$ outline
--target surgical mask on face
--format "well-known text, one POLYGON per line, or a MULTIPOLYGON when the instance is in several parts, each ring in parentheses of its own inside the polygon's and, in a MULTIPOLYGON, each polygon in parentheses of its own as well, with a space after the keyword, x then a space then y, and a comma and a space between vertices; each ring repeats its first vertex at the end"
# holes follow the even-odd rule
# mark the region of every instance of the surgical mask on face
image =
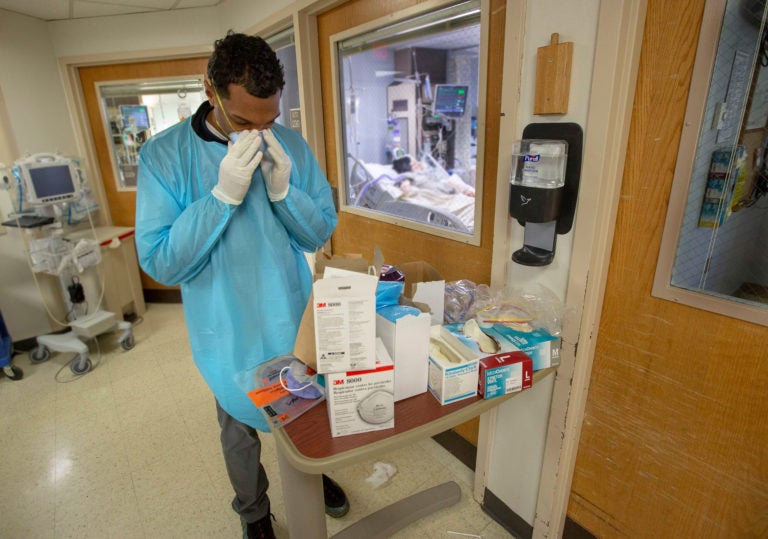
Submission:
MULTIPOLYGON (((263 153, 266 158, 268 155, 268 150, 262 131, 258 131, 259 135, 261 139, 261 144, 259 148, 263 153)), ((234 144, 240 136, 247 131, 233 131, 228 134, 229 140, 234 144)))
POLYGON ((368 395, 358 403, 357 410, 359 415, 363 421, 372 424, 379 424, 389 422, 394 416, 394 395, 388 391, 382 390, 377 390, 368 395))

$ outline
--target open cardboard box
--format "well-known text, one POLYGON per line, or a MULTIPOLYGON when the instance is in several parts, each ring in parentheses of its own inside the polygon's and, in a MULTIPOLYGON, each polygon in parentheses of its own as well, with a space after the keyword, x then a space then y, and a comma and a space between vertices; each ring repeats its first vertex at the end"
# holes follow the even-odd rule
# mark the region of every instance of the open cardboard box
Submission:
MULTIPOLYGON (((429 332, 429 325, 442 325, 444 305, 444 281, 438 271, 426 262, 409 262, 395 265, 406 277, 400 303, 413 305, 425 312, 429 312, 431 316, 406 317, 395 324, 376 316, 376 335, 382 337, 395 365, 396 386, 395 391, 398 400, 427 391, 429 332)), ((317 252, 314 270, 316 280, 323 277, 326 268, 342 269, 362 273, 379 272, 385 258, 377 246, 371 261, 358 254, 328 255, 323 252, 317 252)), ((306 364, 316 370, 318 366, 315 336, 314 294, 305 308, 293 353, 306 364)))
POLYGON ((432 325, 443 325, 445 293, 445 281, 437 270, 426 262, 418 261, 399 264, 394 266, 405 275, 405 281, 403 293, 404 299, 400 303, 425 304, 429 307, 432 325))

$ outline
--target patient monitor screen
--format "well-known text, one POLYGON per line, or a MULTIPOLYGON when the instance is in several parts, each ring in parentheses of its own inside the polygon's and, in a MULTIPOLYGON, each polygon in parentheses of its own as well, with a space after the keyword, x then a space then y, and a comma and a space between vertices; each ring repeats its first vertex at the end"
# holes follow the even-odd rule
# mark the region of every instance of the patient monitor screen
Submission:
POLYGON ((69 165, 55 165, 51 166, 39 167, 27 169, 34 192, 34 197, 39 201, 44 201, 52 197, 59 198, 66 198, 74 194, 76 189, 71 173, 71 169, 69 165))
POLYGON ((467 99, 468 86, 462 85, 437 85, 435 89, 435 95, 433 108, 434 114, 442 114, 449 117, 460 117, 464 115, 466 107, 467 99))
POLYGON ((124 125, 127 128, 132 128, 138 130, 144 130, 149 129, 150 125, 148 109, 146 105, 121 105, 120 109, 124 125))

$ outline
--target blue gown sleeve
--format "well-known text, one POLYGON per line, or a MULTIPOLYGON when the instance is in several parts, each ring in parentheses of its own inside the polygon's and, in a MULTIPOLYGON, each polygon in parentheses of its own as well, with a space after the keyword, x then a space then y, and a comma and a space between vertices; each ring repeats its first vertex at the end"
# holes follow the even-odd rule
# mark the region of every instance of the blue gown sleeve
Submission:
POLYGON ((337 224, 337 217, 329 184, 308 145, 302 140, 298 143, 291 144, 290 140, 280 140, 284 145, 288 144, 293 158, 293 165, 291 170, 290 185, 286 198, 272 204, 275 214, 287 230, 295 245, 300 249, 307 252, 314 252, 328 241, 337 224))
POLYGON ((183 202, 184 194, 173 189, 179 183, 162 176, 149 157, 140 152, 136 209, 136 244, 140 265, 149 276, 160 283, 170 286, 184 283, 195 277, 207 262, 210 252, 225 229, 236 207, 221 202, 209 193, 187 205, 183 202))

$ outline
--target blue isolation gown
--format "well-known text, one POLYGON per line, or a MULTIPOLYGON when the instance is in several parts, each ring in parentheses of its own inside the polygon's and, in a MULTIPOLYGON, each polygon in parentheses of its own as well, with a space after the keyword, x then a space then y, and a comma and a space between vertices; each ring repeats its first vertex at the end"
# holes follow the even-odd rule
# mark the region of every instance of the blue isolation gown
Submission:
POLYGON ((234 380, 236 375, 276 356, 292 353, 300 321, 312 288, 312 276, 303 252, 313 252, 327 243, 337 223, 330 187, 309 147, 299 133, 279 125, 273 126, 273 131, 292 161, 289 189, 285 200, 269 202, 260 166, 255 173, 249 190, 241 206, 225 204, 212 196, 211 191, 218 180, 219 165, 227 151, 227 146, 201 134, 201 114, 206 111, 205 103, 198 111, 194 126, 190 118, 150 138, 140 150, 136 215, 136 241, 140 264, 146 273, 158 282, 168 285, 180 284, 184 311, 194 360, 202 376, 225 411, 238 420, 265 432, 270 430, 261 413, 234 380))

